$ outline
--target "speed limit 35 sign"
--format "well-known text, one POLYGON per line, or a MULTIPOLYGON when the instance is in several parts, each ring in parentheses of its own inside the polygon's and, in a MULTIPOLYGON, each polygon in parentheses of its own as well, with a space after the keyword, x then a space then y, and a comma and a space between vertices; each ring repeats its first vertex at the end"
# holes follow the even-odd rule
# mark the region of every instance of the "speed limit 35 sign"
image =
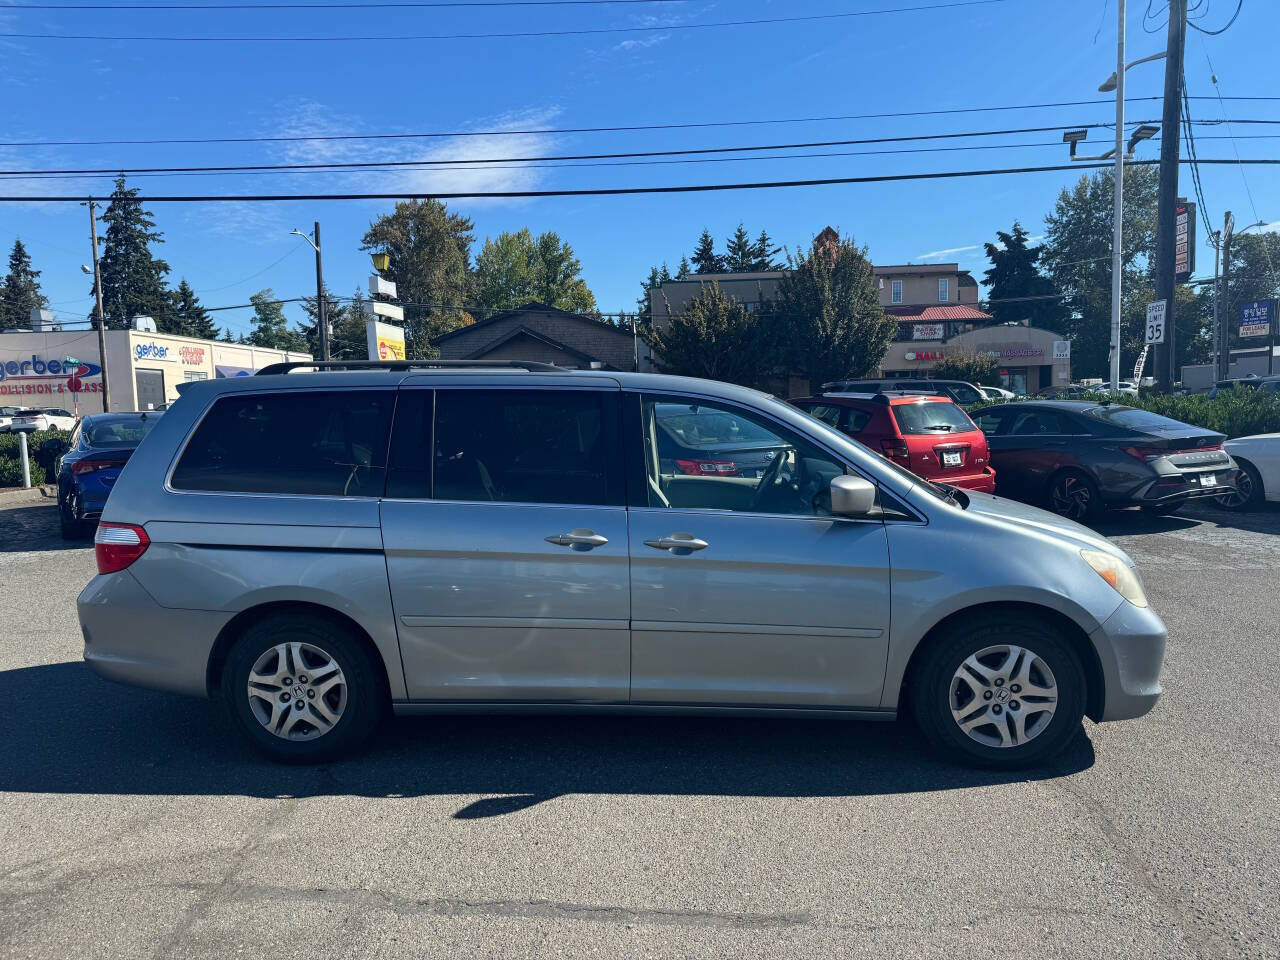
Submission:
POLYGON ((1150 344, 1161 344, 1165 342, 1166 300, 1159 300, 1148 304, 1146 310, 1145 343, 1150 344))

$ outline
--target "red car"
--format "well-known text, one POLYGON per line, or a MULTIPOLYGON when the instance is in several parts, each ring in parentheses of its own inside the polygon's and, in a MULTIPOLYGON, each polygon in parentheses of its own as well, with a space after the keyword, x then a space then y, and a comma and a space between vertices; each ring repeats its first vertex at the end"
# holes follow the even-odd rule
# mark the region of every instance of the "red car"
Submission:
POLYGON ((991 467, 986 438, 965 412, 952 400, 943 396, 885 392, 872 394, 834 392, 816 396, 791 399, 791 403, 920 476, 933 482, 990 493, 995 490, 995 472, 991 467))

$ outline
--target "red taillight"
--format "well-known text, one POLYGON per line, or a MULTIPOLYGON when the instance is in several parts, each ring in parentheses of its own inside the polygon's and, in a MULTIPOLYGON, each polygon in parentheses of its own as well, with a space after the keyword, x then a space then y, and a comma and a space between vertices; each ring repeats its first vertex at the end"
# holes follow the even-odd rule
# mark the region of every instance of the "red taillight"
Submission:
POLYGON ((119 467, 123 465, 125 461, 117 459, 88 459, 75 462, 72 466, 72 474, 81 475, 98 471, 104 469, 119 467))
POLYGON ((1169 455, 1173 452, 1163 448, 1157 448, 1132 446, 1124 448, 1124 452, 1130 456, 1145 462, 1150 462, 1165 456, 1169 455))
POLYGON ((721 460, 678 459, 674 462, 680 472, 687 475, 696 475, 735 476, 739 473, 735 461, 721 460))
POLYGON ((881 444, 883 454, 890 459, 898 461, 904 464, 909 464, 910 460, 910 455, 908 447, 905 441, 892 439, 882 439, 881 444))
POLYGON ((126 569, 142 555, 151 544, 144 528, 135 525, 103 522, 99 524, 95 537, 95 553, 99 574, 106 574, 126 569))

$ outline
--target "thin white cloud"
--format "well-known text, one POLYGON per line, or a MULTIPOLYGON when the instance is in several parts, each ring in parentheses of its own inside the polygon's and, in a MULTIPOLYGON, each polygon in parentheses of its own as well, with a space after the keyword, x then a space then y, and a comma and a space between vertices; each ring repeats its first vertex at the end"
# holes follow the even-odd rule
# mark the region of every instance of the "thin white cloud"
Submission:
POLYGON ((616 52, 650 48, 671 39, 672 34, 658 34, 649 37, 634 39, 627 39, 615 45, 612 49, 616 52))
POLYGON ((956 254, 981 249, 979 244, 970 245, 947 248, 917 255, 916 259, 921 260, 941 259, 956 254))

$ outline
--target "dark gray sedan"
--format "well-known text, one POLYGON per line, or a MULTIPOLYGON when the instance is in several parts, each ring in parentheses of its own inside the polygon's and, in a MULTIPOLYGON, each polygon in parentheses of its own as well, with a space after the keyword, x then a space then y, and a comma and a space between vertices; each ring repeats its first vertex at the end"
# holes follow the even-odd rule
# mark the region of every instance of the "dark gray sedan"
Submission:
POLYGON ((1132 407, 1104 402, 1055 400, 1011 403, 982 410, 973 417, 986 436, 999 495, 1044 505, 1060 515, 1081 521, 1093 518, 1104 508, 1138 506, 1153 514, 1171 513, 1191 499, 1219 496, 1234 487, 1237 467, 1223 447, 1224 435, 1132 407))

